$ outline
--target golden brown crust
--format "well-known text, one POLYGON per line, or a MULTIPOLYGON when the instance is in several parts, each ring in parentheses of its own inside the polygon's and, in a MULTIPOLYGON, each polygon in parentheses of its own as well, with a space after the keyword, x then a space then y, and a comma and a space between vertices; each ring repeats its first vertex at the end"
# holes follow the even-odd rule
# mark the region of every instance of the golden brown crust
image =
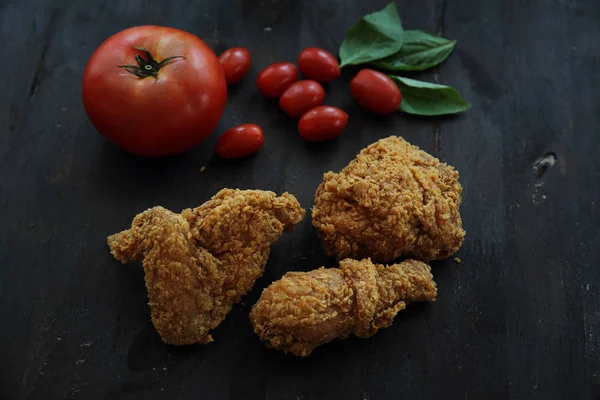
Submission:
POLYGON ((340 262, 340 268, 321 268, 308 272, 289 272, 265 289, 260 298, 251 311, 250 319, 256 333, 267 346, 300 356, 307 356, 318 346, 329 342, 337 338, 344 338, 351 334, 361 337, 370 337, 380 329, 390 326, 396 314, 412 301, 434 301, 437 294, 437 289, 428 265, 419 261, 409 260, 386 268, 381 265, 375 265, 368 258, 361 261, 347 259, 340 262))
POLYGON ((326 254, 340 260, 344 258, 362 258, 369 257, 376 261, 387 262, 403 256, 429 261, 444 258, 456 252, 461 245, 464 237, 459 209, 461 201, 462 188, 458 181, 458 171, 395 135, 374 143, 362 150, 356 158, 339 173, 327 172, 316 192, 312 216, 313 225, 318 229, 326 254))
POLYGON ((290 229, 303 218, 304 212, 295 197, 286 193, 279 197, 272 192, 253 190, 247 191, 224 189, 202 206, 176 214, 161 207, 154 207, 139 214, 133 219, 132 228, 108 237, 108 243, 113 256, 124 263, 143 258, 146 284, 149 296, 153 324, 166 343, 177 345, 212 342, 210 331, 220 324, 234 304, 251 289, 256 279, 262 275, 269 253, 269 246, 285 231, 290 229))

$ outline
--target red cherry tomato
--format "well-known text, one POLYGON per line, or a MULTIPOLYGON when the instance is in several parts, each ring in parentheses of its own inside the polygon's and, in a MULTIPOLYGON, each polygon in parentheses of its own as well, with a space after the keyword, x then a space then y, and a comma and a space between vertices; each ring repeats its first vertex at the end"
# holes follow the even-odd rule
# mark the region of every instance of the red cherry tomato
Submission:
POLYGON ((83 105, 91 122, 99 132, 120 147, 134 154, 147 157, 159 157, 183 152, 203 141, 215 128, 224 110, 227 98, 227 88, 222 69, 215 54, 201 39, 189 33, 177 29, 157 26, 137 26, 117 33, 102 43, 89 59, 84 72, 82 84, 83 105))
POLYGON ((235 158, 247 156, 256 152, 264 145, 264 138, 262 130, 257 124, 243 124, 232 128, 223 133, 216 143, 216 153, 220 156, 226 158, 235 158))
POLYGON ((363 107, 375 113, 382 114, 386 114, 393 113, 400 106, 402 98, 401 93, 397 85, 385 74, 369 69, 363 69, 353 78, 350 84, 351 91, 356 101, 363 107))
POLYGON ((270 65, 261 71, 257 79, 257 83, 259 90, 265 97, 272 98, 277 98, 293 83, 298 79, 298 72, 296 68, 292 63, 286 62, 280 62, 270 65))
POLYGON ((251 54, 247 49, 240 47, 236 47, 227 50, 220 55, 219 60, 223 68, 227 84, 234 84, 240 81, 249 71, 251 64, 251 54))
POLYGON ((321 85, 318 82, 310 80, 304 80, 293 83, 282 95, 279 100, 280 108, 290 116, 296 118, 301 116, 307 111, 323 103, 325 96, 325 91, 321 85))
POLYGON ((319 82, 324 83, 334 80, 340 76, 340 68, 337 60, 331 53, 319 48, 305 48, 300 54, 298 60, 298 67, 304 76, 308 79, 315 80, 319 82))
POLYGON ((338 108, 331 106, 319 106, 308 111, 299 119, 299 130, 300 136, 309 141, 321 141, 333 139, 340 135, 345 128, 348 120, 348 114, 338 108))

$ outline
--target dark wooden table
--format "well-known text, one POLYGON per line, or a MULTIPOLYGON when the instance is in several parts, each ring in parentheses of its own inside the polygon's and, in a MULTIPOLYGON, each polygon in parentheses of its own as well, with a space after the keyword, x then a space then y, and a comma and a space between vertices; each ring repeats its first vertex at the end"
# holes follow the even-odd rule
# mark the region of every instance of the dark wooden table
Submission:
POLYGON ((302 47, 317 45, 336 53, 346 30, 363 14, 382 8, 386 1, 303 0, 118 1, 21 0, 0 4, 1 33, 0 166, 0 399, 600 399, 600 184, 600 3, 594 0, 430 0, 397 2, 406 28, 426 29, 459 41, 456 51, 443 66, 421 77, 455 86, 474 107, 459 118, 428 119, 370 115, 352 102, 348 84, 356 70, 350 69, 328 87, 328 103, 345 108, 352 117, 348 129, 338 141, 310 146, 298 138, 295 123, 257 93, 253 79, 261 68, 275 61, 295 60, 302 47), (105 236, 128 226, 135 213, 157 204, 176 210, 202 203, 224 186, 292 192, 308 210, 323 172, 342 168, 362 147, 395 133, 457 167, 464 187, 463 218, 468 237, 458 254, 463 263, 446 260, 432 264, 440 291, 437 303, 411 306, 397 317, 394 325, 366 341, 354 338, 325 345, 303 360, 265 348, 253 333, 247 315, 264 287, 290 270, 307 270, 334 263, 324 256, 308 214, 296 231, 276 242, 264 276, 214 333, 214 344, 174 349, 162 343, 150 323, 142 270, 139 265, 121 266, 108 253, 105 236), (230 91, 227 109, 215 134, 192 152, 156 162, 135 158, 107 143, 87 121, 79 94, 84 65, 95 48, 112 33, 136 24, 161 24, 185 29, 202 37, 217 53, 237 44, 251 49, 254 59, 250 76, 230 91), (236 162, 223 162, 212 154, 218 132, 241 122, 256 122, 265 128, 266 146, 257 156, 236 162))

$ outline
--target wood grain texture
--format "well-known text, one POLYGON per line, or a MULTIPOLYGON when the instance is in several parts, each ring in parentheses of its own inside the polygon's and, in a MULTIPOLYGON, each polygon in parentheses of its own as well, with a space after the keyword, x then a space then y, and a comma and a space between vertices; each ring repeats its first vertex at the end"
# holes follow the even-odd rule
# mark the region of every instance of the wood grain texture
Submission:
POLYGON ((363 14, 382 8, 387 1, 297 0, 258 0, 196 1, 133 0, 111 1, 27 0, 0 4, 0 40, 3 46, 0 110, 0 228, 0 399, 334 399, 600 399, 600 221, 598 207, 600 200, 600 95, 600 3, 594 1, 430 0, 397 3, 406 29, 426 29, 459 41, 455 52, 444 65, 416 77, 455 86, 474 107, 460 117, 435 119, 370 115, 352 102, 348 84, 357 69, 350 68, 327 87, 327 103, 347 109, 351 121, 341 139, 318 145, 303 143, 293 122, 256 91, 254 79, 260 69, 274 61, 295 60, 301 48, 316 45, 336 53, 346 30, 363 14), (150 323, 142 269, 137 265, 123 266, 111 259, 105 237, 128 226, 134 214, 156 204, 175 210, 200 204, 224 187, 253 188, 293 192, 307 209, 324 171, 341 169, 363 146, 395 133, 457 167, 464 187, 463 215, 467 238, 458 255, 463 263, 446 260, 433 264, 440 291, 437 303, 411 306, 397 317, 394 325, 368 340, 352 338, 325 345, 307 359, 292 358, 265 348, 251 330, 247 314, 264 287, 288 271, 334 265, 323 254, 308 215, 295 232, 276 242, 264 276, 214 333, 215 344, 177 348, 163 345, 150 323), (248 77, 230 90, 228 106, 216 132, 204 144, 183 155, 154 162, 132 157, 106 142, 87 121, 80 99, 80 83, 85 63, 95 48, 110 34, 136 24, 162 24, 184 29, 202 37, 217 53, 237 44, 251 49, 254 63, 248 77), (254 157, 234 162, 219 160, 212 153, 219 132, 240 122, 258 122, 266 133, 266 147, 254 157))

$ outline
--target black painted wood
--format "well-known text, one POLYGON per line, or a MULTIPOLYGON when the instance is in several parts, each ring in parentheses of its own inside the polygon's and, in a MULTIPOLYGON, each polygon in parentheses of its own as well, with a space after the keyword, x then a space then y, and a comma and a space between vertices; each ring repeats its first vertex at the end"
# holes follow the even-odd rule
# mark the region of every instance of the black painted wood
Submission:
POLYGON ((339 0, 113 1, 25 0, 0 4, 1 31, 0 164, 0 399, 332 399, 600 399, 600 286, 599 223, 600 135, 600 3, 589 0, 428 0, 398 3, 405 26, 438 32, 458 41, 457 50, 443 66, 421 77, 456 86, 474 107, 459 118, 425 119, 402 116, 376 117, 364 112, 351 100, 348 84, 355 70, 347 69, 340 80, 328 85, 327 102, 347 109, 351 116, 349 127, 340 140, 320 145, 307 145, 297 135, 294 122, 256 92, 254 78, 261 68, 276 60, 294 60, 302 47, 318 45, 335 53, 346 30, 359 16, 385 6, 385 0, 364 2, 339 0), (265 348, 252 332, 247 315, 263 287, 289 270, 307 270, 334 263, 324 257, 309 218, 275 244, 264 276, 214 333, 215 344, 178 348, 164 345, 151 326, 141 267, 118 265, 108 252, 104 237, 127 226, 135 213, 157 204, 176 210, 200 204, 223 187, 255 188, 293 192, 307 209, 323 172, 342 168, 361 148, 388 134, 397 134, 459 168, 464 189, 463 215, 467 238, 459 254, 462 264, 447 260, 433 264, 440 291, 437 303, 411 306, 397 317, 394 325, 368 340, 350 339, 325 345, 307 359, 292 358, 265 348), (247 46, 255 57, 251 73, 238 87, 230 89, 228 107, 215 134, 193 151, 170 159, 151 161, 134 158, 108 144, 88 123, 80 99, 80 83, 86 59, 107 36, 128 26, 151 23, 173 26, 198 34, 217 52, 235 45, 247 46), (212 154, 218 132, 240 122, 259 122, 266 134, 266 147, 255 157, 235 162, 222 162, 212 154), (551 167, 539 162, 546 156, 557 160, 551 167))

